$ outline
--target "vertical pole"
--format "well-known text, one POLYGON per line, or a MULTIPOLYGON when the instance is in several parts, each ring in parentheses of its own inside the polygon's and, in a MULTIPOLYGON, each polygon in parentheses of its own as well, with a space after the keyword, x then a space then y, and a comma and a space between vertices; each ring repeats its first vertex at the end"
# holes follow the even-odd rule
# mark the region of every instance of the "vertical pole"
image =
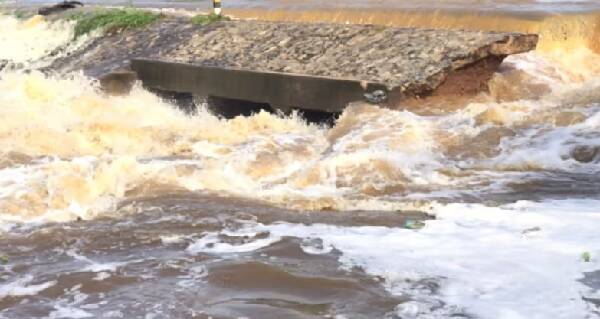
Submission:
POLYGON ((221 14, 221 0, 213 0, 213 13, 218 16, 222 15, 221 14))

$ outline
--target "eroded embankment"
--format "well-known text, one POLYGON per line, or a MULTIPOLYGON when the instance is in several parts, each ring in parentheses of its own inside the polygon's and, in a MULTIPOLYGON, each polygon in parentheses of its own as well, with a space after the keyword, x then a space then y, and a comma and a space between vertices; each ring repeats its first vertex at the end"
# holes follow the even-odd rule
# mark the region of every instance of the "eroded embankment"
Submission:
MULTIPOLYGON (((331 31, 332 25, 316 25, 294 29, 297 24, 274 24, 254 22, 242 22, 243 28, 234 23, 203 26, 190 24, 188 18, 169 16, 145 29, 130 30, 97 38, 86 49, 55 60, 49 70, 67 72, 83 69, 87 75, 96 77, 127 65, 129 59, 135 57, 147 57, 222 66, 343 77, 382 82, 392 85, 400 84, 409 87, 408 91, 428 93, 441 84, 446 83, 439 91, 444 99, 456 92, 471 93, 488 89, 487 83, 502 57, 496 60, 484 60, 490 50, 458 50, 449 52, 443 48, 438 48, 436 38, 447 36, 442 32, 436 34, 419 49, 419 37, 409 39, 415 46, 403 46, 381 44, 382 40, 399 37, 394 41, 407 41, 402 34, 392 34, 394 29, 382 29, 375 26, 366 27, 348 26, 331 31), (459 72, 456 76, 447 78, 449 70, 482 60, 487 62, 480 63, 470 72, 459 72), (406 63, 386 58, 418 54, 425 52, 425 58, 406 59, 406 63), (340 43, 351 39, 354 43, 346 47, 340 43), (450 58, 436 57, 436 49, 450 58), (332 34, 343 34, 332 39, 332 34)), ((598 50, 599 14, 523 15, 496 13, 479 14, 451 12, 423 12, 415 11, 393 12, 340 10, 334 11, 278 11, 266 10, 254 11, 245 9, 228 11, 236 16, 277 21, 288 21, 372 23, 378 25, 409 27, 431 27, 447 29, 492 30, 540 34, 540 38, 537 50, 569 73, 574 74, 599 71, 600 67, 593 57, 593 52, 598 50)), ((497 77, 491 83, 491 93, 506 100, 508 95, 536 96, 548 90, 532 85, 522 89, 507 88, 506 81, 497 77)), ((406 101, 405 107, 421 108, 424 101, 406 101)), ((461 42, 459 37, 458 46, 475 39, 465 39, 461 42)), ((512 80, 523 76, 510 74, 512 80)))
MULTIPOLYGON (((538 36, 531 34, 422 29, 387 27, 368 25, 346 25, 330 23, 304 23, 245 21, 221 21, 203 25, 194 25, 186 18, 167 16, 148 27, 111 33, 95 39, 84 49, 55 60, 48 69, 65 72, 82 69, 87 75, 98 76, 126 66, 130 59, 140 57, 212 67, 298 74, 373 83, 386 87, 394 101, 392 105, 407 97, 427 96, 438 90, 444 95, 460 95, 476 93, 485 89, 487 82, 502 60, 508 55, 526 52, 535 48, 538 36)), ((289 93, 310 96, 311 91, 289 93)), ((299 107, 298 102, 287 107, 299 107)))
MULTIPOLYGON (((541 56, 552 65, 543 68, 554 68, 571 80, 584 81, 588 75, 600 73, 600 64, 597 57, 600 52, 600 11, 563 13, 535 12, 524 12, 493 10, 479 11, 480 5, 471 8, 463 7, 455 10, 397 9, 382 10, 377 8, 357 9, 322 8, 318 10, 307 8, 300 10, 288 10, 278 7, 272 10, 266 9, 238 8, 226 10, 228 14, 238 18, 274 21, 323 22, 380 25, 384 26, 430 28, 457 30, 519 32, 539 35, 535 61, 522 62, 521 67, 538 68, 537 56, 541 56)), ((493 96, 502 100, 539 97, 549 91, 527 75, 512 71, 509 63, 505 63, 487 86, 493 96), (526 85, 517 85, 524 81, 526 85)), ((442 104, 444 109, 454 109, 453 105, 465 104, 465 99, 456 99, 447 95, 440 100, 435 98, 431 102, 406 100, 401 107, 419 112, 432 106, 436 107, 442 104)), ((451 78, 446 83, 467 83, 459 75, 457 79, 451 78)), ((468 78, 475 74, 464 74, 468 78)), ((483 101, 476 98, 469 101, 483 101)), ((484 72, 474 72, 480 74, 484 72)))

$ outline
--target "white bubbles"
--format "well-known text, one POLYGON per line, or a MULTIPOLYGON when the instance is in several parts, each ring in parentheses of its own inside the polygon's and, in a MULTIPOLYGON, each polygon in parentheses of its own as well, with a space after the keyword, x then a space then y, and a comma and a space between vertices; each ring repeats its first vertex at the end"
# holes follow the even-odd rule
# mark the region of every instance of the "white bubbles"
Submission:
MULTIPOLYGON (((146 195, 166 189, 217 193, 250 198, 293 209, 381 210, 422 209, 431 201, 506 191, 508 184, 542 176, 544 172, 593 173, 599 171, 594 149, 600 144, 598 133, 600 81, 597 70, 583 66, 599 58, 590 51, 580 50, 574 56, 585 63, 572 67, 575 60, 547 50, 509 57, 507 65, 535 80, 518 85, 544 85, 543 95, 523 95, 506 101, 485 99, 445 112, 430 114, 418 111, 395 110, 366 105, 350 105, 331 128, 307 123, 296 114, 283 116, 262 112, 229 120, 221 119, 202 108, 191 117, 137 85, 127 96, 108 96, 100 91, 96 82, 80 74, 50 75, 4 71, 0 81, 0 218, 3 222, 58 221, 93 218, 114 212, 123 199, 146 195)), ((18 49, 21 42, 39 47, 27 55, 4 50, 5 58, 26 63, 44 60, 49 51, 71 45, 72 29, 70 22, 49 22, 38 16, 24 22, 2 15, 0 21, 23 35, 0 35, 0 43, 18 49), (32 34, 54 39, 52 43, 27 38, 32 34)))
POLYGON ((10 296, 20 296, 35 295, 38 293, 55 285, 57 281, 50 281, 38 283, 32 283, 35 281, 32 275, 26 275, 25 276, 11 282, 7 282, 0 285, 0 298, 4 298, 10 296))
MULTIPOLYGON (((580 257, 583 251, 595 256, 600 253, 600 236, 596 230, 600 220, 600 203, 596 200, 564 200, 539 203, 524 201, 498 207, 488 207, 477 204, 461 204, 437 205, 433 210, 437 218, 426 222, 424 228, 416 230, 382 227, 342 227, 322 224, 308 225, 281 223, 269 225, 252 224, 237 232, 231 231, 229 236, 244 236, 248 234, 269 233, 271 238, 289 236, 303 239, 303 247, 310 247, 309 254, 315 246, 330 247, 341 253, 340 260, 346 268, 360 267, 371 275, 383 278, 386 286, 393 294, 409 296, 412 301, 398 305, 397 314, 407 318, 446 318, 454 314, 472 314, 484 318, 584 318, 589 311, 588 306, 581 296, 595 296, 595 291, 579 282, 583 272, 598 269, 597 259, 587 263, 580 257), (534 231, 536 236, 527 236, 534 231)), ((256 250, 270 244, 263 242, 259 245, 245 246, 239 252, 256 250)), ((220 253, 231 253, 231 246, 214 243, 220 253)), ((322 250, 313 253, 329 253, 322 250)))
POLYGON ((14 164, 0 165, 0 217, 4 222, 17 221, 90 219, 114 210, 120 200, 165 188, 217 192, 263 200, 281 206, 298 209, 368 209, 391 210, 418 208, 423 201, 433 198, 460 196, 461 192, 473 192, 472 185, 481 193, 502 189, 504 184, 549 170, 580 173, 596 171, 598 167, 593 159, 586 162, 572 156, 573 147, 599 145, 600 141, 597 133, 600 105, 571 103, 570 95, 578 98, 597 89, 589 81, 572 89, 557 89, 562 99, 551 96, 538 100, 478 103, 445 115, 426 115, 362 105, 350 106, 331 129, 305 123, 298 115, 284 117, 264 112, 228 120, 221 119, 203 110, 191 117, 137 86, 129 96, 114 97, 101 94, 94 82, 80 75, 61 77, 8 72, 0 80, 0 139, 3 161, 14 164))
POLYGON ((48 21, 42 16, 37 15, 25 20, 21 20, 15 17, 0 13, 0 43, 2 47, 0 51, 0 62, 6 61, 15 68, 37 68, 46 66, 56 59, 72 52, 86 45, 92 37, 97 35, 86 35, 74 40, 74 31, 75 21, 67 20, 48 21))

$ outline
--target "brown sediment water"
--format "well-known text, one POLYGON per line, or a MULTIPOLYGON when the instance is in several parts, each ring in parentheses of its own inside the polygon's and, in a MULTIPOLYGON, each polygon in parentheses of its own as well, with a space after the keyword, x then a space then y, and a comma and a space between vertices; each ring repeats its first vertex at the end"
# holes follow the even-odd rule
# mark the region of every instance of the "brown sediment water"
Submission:
POLYGON ((506 58, 491 80, 489 93, 482 93, 470 101, 455 102, 441 99, 430 105, 413 108, 406 104, 394 110, 366 104, 350 105, 331 126, 306 122, 299 114, 284 115, 261 112, 245 117, 223 120, 202 106, 195 114, 187 114, 138 85, 128 94, 113 97, 104 93, 97 82, 78 73, 37 72, 62 55, 78 50, 94 39, 84 38, 72 43, 73 23, 34 18, 24 20, 0 14, 0 59, 11 63, 0 74, 0 319, 9 318, 409 318, 592 317, 596 310, 600 210, 600 79, 597 14, 547 15, 372 12, 320 10, 313 12, 246 10, 231 13, 269 20, 330 21, 491 30, 539 32, 543 38, 537 51, 506 58))

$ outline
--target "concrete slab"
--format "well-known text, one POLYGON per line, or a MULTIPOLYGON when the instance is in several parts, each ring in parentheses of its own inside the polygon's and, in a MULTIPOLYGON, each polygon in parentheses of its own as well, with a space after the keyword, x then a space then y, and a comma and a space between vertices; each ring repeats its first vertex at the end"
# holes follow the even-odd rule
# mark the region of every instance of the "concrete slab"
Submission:
POLYGON ((536 35, 526 34, 433 29, 403 28, 366 25, 350 25, 326 23, 304 23, 245 21, 226 21, 210 24, 200 32, 193 34, 176 49, 160 59, 206 66, 321 76, 340 79, 350 79, 385 84, 388 91, 399 89, 405 97, 425 95, 441 86, 451 73, 492 57, 498 57, 500 61, 508 55, 526 52, 535 48, 538 39, 536 35))
POLYGON ((371 82, 343 79, 276 72, 244 70, 240 69, 212 67, 147 59, 133 59, 130 66, 145 86, 166 91, 187 92, 206 97, 220 97, 269 104, 272 108, 287 112, 294 108, 331 112, 341 112, 348 103, 365 100, 365 94, 380 90, 385 91, 385 85, 371 82))
POLYGON ((507 55, 525 52, 536 48, 538 37, 532 34, 403 28, 368 25, 351 25, 327 23, 308 24, 304 23, 249 21, 221 21, 206 25, 194 25, 186 18, 167 16, 150 26, 109 34, 96 38, 87 46, 76 52, 72 52, 54 61, 47 69, 65 73, 81 70, 89 76, 101 78, 112 85, 108 90, 117 92, 119 77, 105 77, 105 75, 131 66, 145 85, 154 89, 262 103, 286 112, 293 108, 339 113, 348 103, 364 100, 367 94, 373 102, 393 107, 425 98, 445 98, 450 95, 472 95, 486 89, 488 80, 507 55))

